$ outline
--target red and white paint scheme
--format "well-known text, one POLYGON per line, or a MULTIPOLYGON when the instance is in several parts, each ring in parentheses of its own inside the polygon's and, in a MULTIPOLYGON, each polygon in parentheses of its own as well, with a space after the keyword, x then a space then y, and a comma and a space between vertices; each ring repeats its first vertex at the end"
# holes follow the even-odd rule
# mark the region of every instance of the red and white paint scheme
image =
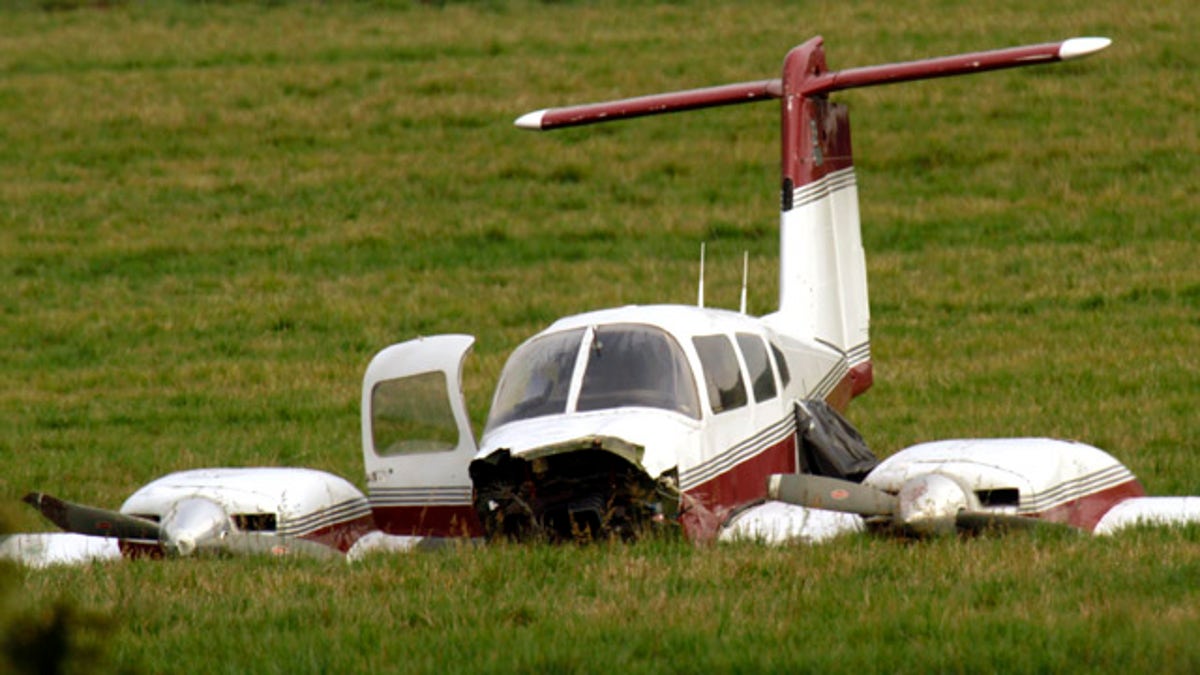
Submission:
POLYGON ((1056 524, 1105 535, 1137 524, 1172 525, 1200 522, 1200 497, 1147 497, 1141 484, 1126 466, 1102 450, 1082 443, 1042 438, 1002 438, 936 441, 909 447, 885 459, 859 483, 796 474, 772 476, 768 492, 772 499, 863 516, 868 525, 900 529, 915 535, 932 535, 997 526, 1056 524))
POLYGON ((1089 38, 840 71, 827 69, 821 38, 813 38, 786 55, 781 78, 538 111, 519 117, 517 127, 542 130, 777 98, 782 100, 781 268, 779 309, 761 318, 717 309, 696 306, 634 306, 596 311, 559 320, 514 350, 500 377, 486 427, 476 449, 459 388, 462 364, 472 343, 468 336, 432 337, 388 348, 372 364, 363 391, 363 442, 371 499, 383 530, 406 535, 476 534, 565 538, 604 530, 624 536, 649 523, 676 522, 695 540, 736 537, 820 540, 888 517, 916 533, 938 531, 945 524, 1011 516, 1095 528, 1110 507, 1144 494, 1130 472, 1099 449, 1044 439, 945 442, 902 450, 865 476, 821 475, 802 461, 797 408, 816 398, 839 410, 872 386, 867 285, 847 110, 827 97, 837 90, 1067 60, 1108 47, 1107 38, 1089 38), (403 429, 436 431, 399 443, 403 429), (447 401, 434 407, 427 401, 434 390, 447 401))
POLYGON ((257 468, 215 468, 180 471, 160 478, 142 487, 129 497, 120 508, 121 513, 154 521, 165 529, 164 543, 173 551, 185 555, 193 552, 206 537, 220 538, 228 533, 259 533, 280 538, 279 551, 286 552, 285 540, 297 540, 315 543, 345 553, 364 535, 375 529, 369 502, 357 488, 343 478, 312 469, 261 467, 257 468), (183 517, 190 512, 189 522, 183 517))
POLYGON ((697 306, 659 305, 606 309, 560 319, 516 348, 501 373, 485 429, 477 444, 462 395, 462 368, 475 339, 467 335, 430 336, 391 346, 374 356, 363 378, 361 433, 368 498, 340 477, 302 469, 212 469, 175 473, 141 488, 116 512, 77 505, 34 493, 26 499, 72 535, 17 535, 0 542, 0 555, 36 564, 118 556, 115 539, 125 551, 185 555, 202 549, 358 554, 411 549, 427 538, 640 536, 647 528, 680 527, 692 540, 751 538, 768 541, 818 541, 880 525, 922 535, 1000 524, 1058 523, 1104 534, 1138 523, 1200 523, 1200 497, 1149 498, 1130 471, 1106 453, 1087 445, 1047 439, 974 439, 918 444, 878 462, 836 412, 872 386, 866 273, 847 110, 827 97, 838 90, 1066 60, 1097 52, 1110 44, 1106 38, 1090 38, 839 71, 828 70, 820 37, 789 51, 781 78, 534 112, 515 121, 523 129, 548 129, 776 98, 782 101, 781 272, 779 310, 762 317, 704 307, 702 283, 697 306))
POLYGON ((75 504, 35 492, 24 499, 68 532, 13 535, 0 541, 0 557, 12 558, 33 566, 127 557, 189 556, 197 553, 212 552, 356 556, 369 550, 392 550, 414 546, 416 541, 384 535, 377 530, 368 499, 347 480, 325 472, 299 468, 212 468, 176 472, 155 480, 134 492, 116 512, 75 504))

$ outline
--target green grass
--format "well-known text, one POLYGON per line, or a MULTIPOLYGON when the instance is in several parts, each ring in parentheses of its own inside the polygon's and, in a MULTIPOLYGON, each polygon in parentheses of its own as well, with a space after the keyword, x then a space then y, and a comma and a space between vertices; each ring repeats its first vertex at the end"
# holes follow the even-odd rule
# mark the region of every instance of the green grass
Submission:
MULTIPOLYGON (((1115 2, 1014 3, 993 8, 928 1, 894 6, 847 3, 406 3, 123 3, 58 12, 37 1, 0 8, 0 514, 18 531, 47 527, 16 500, 31 488, 113 508, 138 486, 170 470, 221 465, 311 465, 363 483, 358 434, 359 377, 375 350, 418 335, 467 331, 479 337, 464 383, 478 425, 506 353, 559 315, 624 303, 693 302, 698 244, 708 242, 709 304, 736 307, 743 249, 752 255, 750 311, 770 312, 777 290, 778 109, 767 103, 538 135, 512 129, 516 115, 547 106, 776 76, 787 48, 822 33, 833 69, 1096 33, 1116 40, 1104 54, 1076 63, 843 93, 851 108, 871 289, 876 386, 849 413, 879 455, 922 440, 960 436, 1052 435, 1096 443, 1126 461, 1152 493, 1200 494, 1196 393, 1200 390, 1200 206, 1191 183, 1200 170, 1194 9, 1181 0, 1134 8, 1115 2)), ((0 570, 6 642, 66 632, 77 637, 79 662, 132 670, 321 670, 660 671, 1197 670, 1197 530, 1095 539, 1043 535, 912 544, 854 538, 815 548, 707 547, 665 541, 632 547, 463 549, 438 555, 372 559, 352 568, 310 561, 192 560, 43 571, 0 570)))

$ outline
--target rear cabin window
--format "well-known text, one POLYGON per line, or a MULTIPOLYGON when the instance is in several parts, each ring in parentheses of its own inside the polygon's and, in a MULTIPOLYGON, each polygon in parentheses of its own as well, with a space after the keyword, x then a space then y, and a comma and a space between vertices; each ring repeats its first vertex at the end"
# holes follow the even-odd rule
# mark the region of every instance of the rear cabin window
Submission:
POLYGON ((725 335, 695 336, 692 340, 702 364, 707 391, 713 412, 719 413, 744 406, 747 402, 747 395, 733 346, 725 335))
POLYGON ((762 402, 776 397, 777 391, 775 380, 767 352, 762 339, 756 335, 744 333, 738 333, 736 337, 738 345, 742 352, 752 383, 755 402, 762 402))

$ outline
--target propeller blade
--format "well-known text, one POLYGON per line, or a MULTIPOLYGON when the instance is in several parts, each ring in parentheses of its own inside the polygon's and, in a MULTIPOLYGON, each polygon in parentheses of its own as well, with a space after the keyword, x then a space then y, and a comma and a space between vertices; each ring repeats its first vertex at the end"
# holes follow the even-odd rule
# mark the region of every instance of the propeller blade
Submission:
POLYGON ((898 504, 896 497, 876 488, 845 480, 807 474, 775 474, 770 477, 768 491, 770 499, 808 507, 857 514, 864 516, 893 516, 898 504))
POLYGON ((313 541, 292 537, 284 537, 274 534, 262 532, 231 532, 218 539, 207 540, 199 544, 198 550, 207 553, 225 553, 243 555, 300 556, 321 559, 331 559, 344 557, 342 553, 331 547, 313 541))
POLYGON ((71 503, 46 494, 34 492, 26 495, 22 500, 31 505, 49 520, 65 531, 87 535, 137 540, 156 541, 160 539, 161 529, 157 523, 146 519, 125 514, 115 511, 71 503))
POLYGON ((1067 528, 1071 526, 1062 523, 1058 523, 1030 517, 1012 514, 960 511, 955 518, 956 525, 959 529, 974 532, 979 532, 991 529, 1002 530, 1024 530, 1044 528, 1067 528))

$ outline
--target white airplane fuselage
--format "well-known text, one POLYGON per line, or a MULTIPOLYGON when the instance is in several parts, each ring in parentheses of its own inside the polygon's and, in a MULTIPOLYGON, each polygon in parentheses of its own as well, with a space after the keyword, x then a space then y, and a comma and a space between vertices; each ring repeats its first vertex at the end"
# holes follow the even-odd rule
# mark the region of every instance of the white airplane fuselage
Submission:
POLYGON ((797 471, 795 400, 829 396, 848 375, 846 359, 828 346, 784 337, 758 319, 730 311, 673 305, 656 305, 602 310, 561 319, 516 349, 501 375, 489 420, 471 467, 476 492, 513 490, 507 504, 496 494, 476 496, 476 506, 486 524, 494 511, 567 523, 565 511, 581 514, 590 510, 593 523, 625 505, 607 487, 608 473, 631 465, 644 482, 645 508, 634 520, 676 516, 692 538, 712 538, 731 512, 765 499, 768 475, 797 471), (487 466, 498 456, 529 465, 529 472, 509 479, 529 482, 522 491, 515 485, 491 486, 487 466), (546 482, 557 482, 563 494, 547 497, 546 482), (531 499, 544 503, 529 514, 531 499), (563 470, 585 475, 564 479, 563 470))
MULTIPOLYGON (((390 533, 433 535, 494 533, 554 520, 565 533, 575 515, 592 523, 609 520, 615 508, 624 527, 677 519, 694 538, 710 539, 733 511, 765 499, 768 475, 797 470, 795 401, 842 392, 850 374, 846 357, 828 346, 781 335, 760 319, 729 311, 677 305, 653 305, 600 310, 558 320, 514 350, 501 375, 486 428, 476 447, 468 425, 460 388, 461 364, 473 341, 467 336, 436 336, 386 348, 369 366, 363 389, 363 439, 369 491, 381 528, 390 533), (425 381, 436 372, 448 407, 446 441, 409 443, 405 451, 389 451, 382 440, 389 418, 429 414, 430 410, 396 409, 394 401, 432 395, 427 384, 389 394, 386 388, 425 381), (612 475, 629 483, 613 492, 612 475), (498 528, 494 516, 506 518, 509 524, 498 528), (469 466, 469 476, 453 468, 469 466)), ((427 421, 399 426, 427 430, 437 424, 427 421)))

